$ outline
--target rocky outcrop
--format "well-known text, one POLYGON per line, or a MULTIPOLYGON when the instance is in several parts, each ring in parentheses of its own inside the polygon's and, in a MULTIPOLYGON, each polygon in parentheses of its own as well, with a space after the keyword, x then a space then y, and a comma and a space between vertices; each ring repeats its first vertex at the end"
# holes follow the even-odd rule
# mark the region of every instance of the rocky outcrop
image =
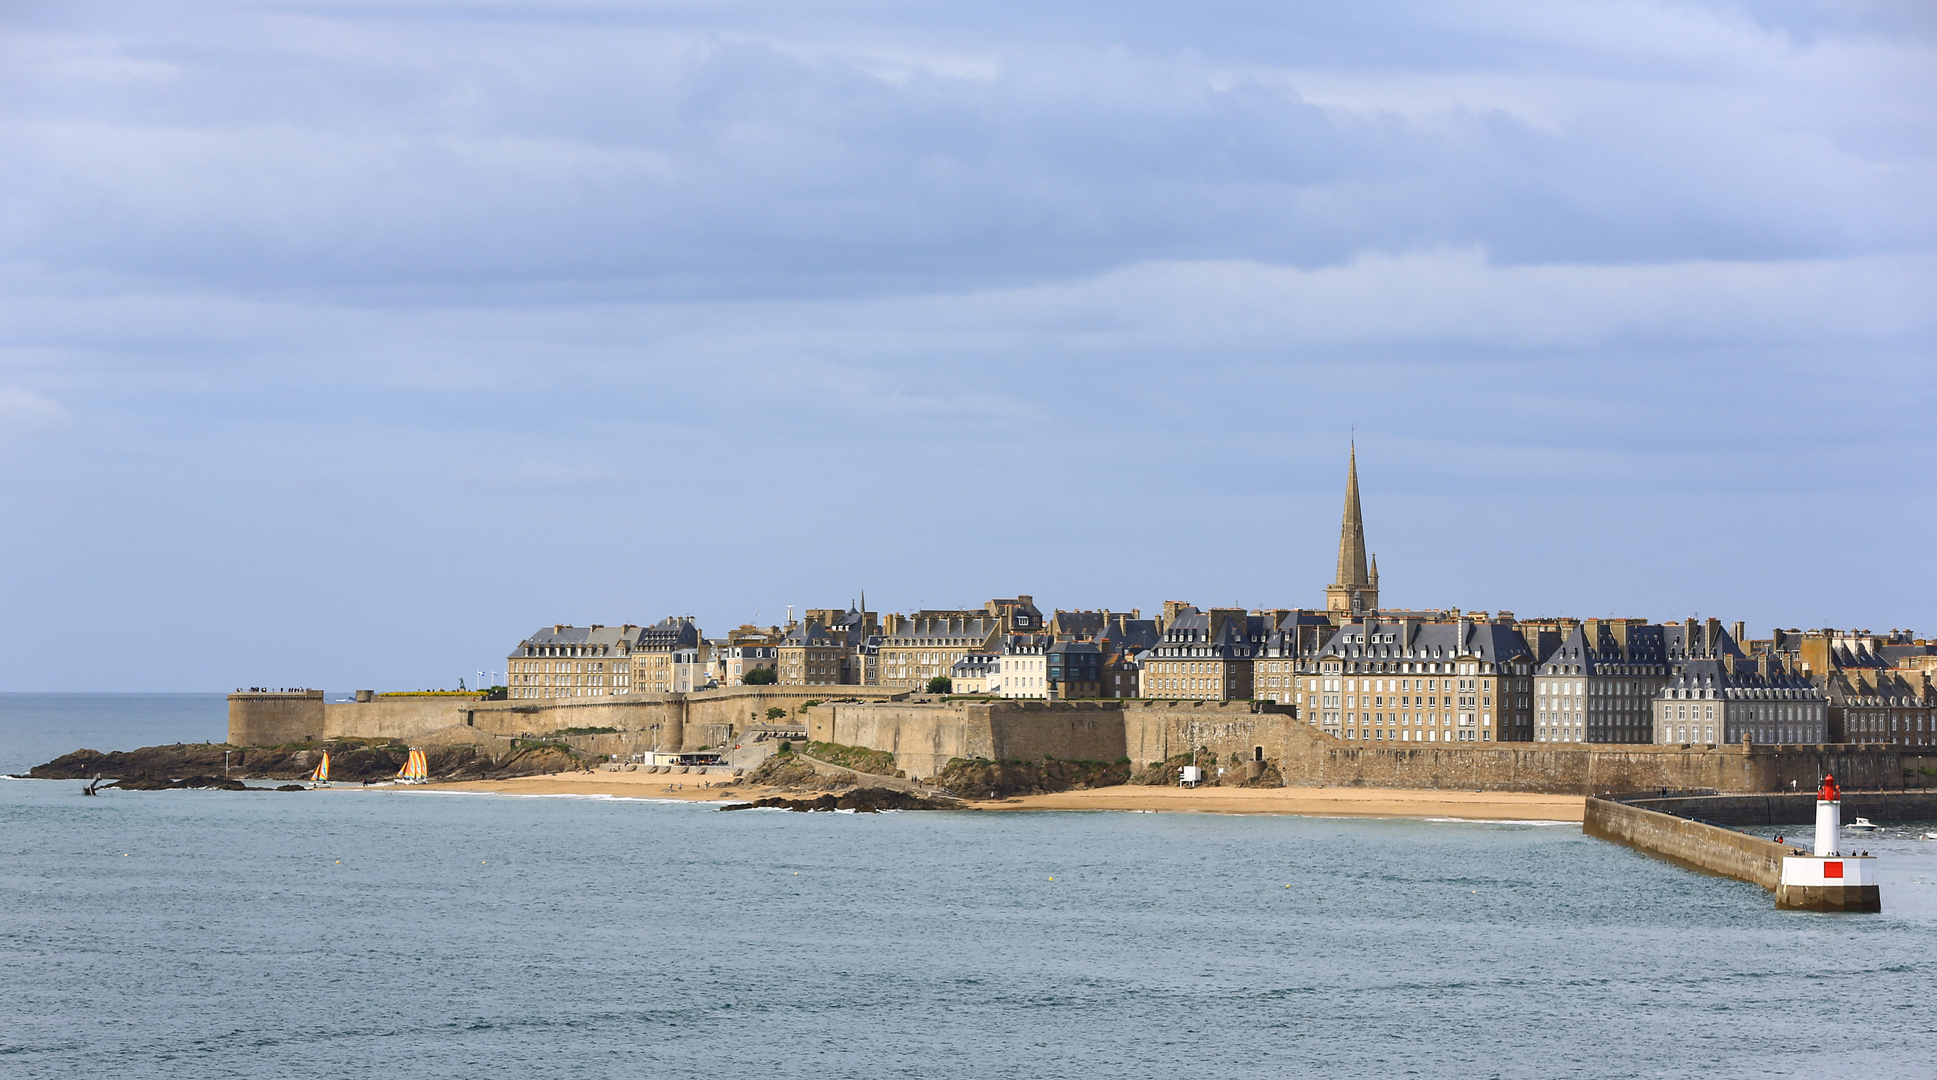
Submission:
POLYGON ((774 788, 786 791, 822 791, 853 786, 858 780, 854 774, 820 769, 812 762, 790 753, 778 753, 771 756, 744 779, 749 786, 774 788))
POLYGON ((1223 775, 1219 776, 1219 763, 1209 755, 1185 753, 1151 765, 1128 779, 1127 783, 1150 786, 1177 786, 1181 781, 1181 769, 1194 763, 1202 769, 1205 777, 1201 786, 1257 788, 1263 787, 1276 788, 1287 785, 1275 762, 1233 761, 1223 766, 1223 775))
POLYGON ((829 793, 810 799, 793 799, 777 796, 721 807, 722 812, 757 808, 773 808, 799 812, 828 812, 843 810, 865 813, 874 813, 886 810, 926 810, 959 809, 959 804, 944 800, 930 799, 904 792, 880 788, 861 788, 838 795, 829 793))
MULTIPOLYGON (((299 780, 309 777, 325 752, 330 755, 331 781, 366 783, 394 778, 408 757, 410 746, 373 740, 340 740, 273 747, 231 747, 218 744, 171 744, 108 754, 84 748, 29 770, 29 777, 44 779, 87 779, 97 775, 122 781, 114 785, 129 791, 178 787, 224 787, 230 780, 299 780)), ((518 743, 508 752, 494 757, 475 746, 463 745, 427 748, 426 758, 432 780, 493 779, 572 771, 589 767, 590 759, 557 742, 518 743)))
POLYGON ((1040 794, 1121 785, 1129 780, 1131 769, 1127 760, 1112 763, 1088 761, 1067 761, 1051 758, 1034 761, 993 761, 957 758, 951 760, 932 781, 934 785, 965 798, 992 798, 1029 794, 1040 794))

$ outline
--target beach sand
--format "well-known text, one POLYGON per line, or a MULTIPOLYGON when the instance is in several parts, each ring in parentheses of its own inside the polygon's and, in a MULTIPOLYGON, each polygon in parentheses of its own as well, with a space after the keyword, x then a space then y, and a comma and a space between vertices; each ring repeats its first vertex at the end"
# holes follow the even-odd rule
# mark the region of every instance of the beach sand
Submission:
POLYGON ((618 797, 676 799, 695 801, 746 801, 773 793, 767 790, 729 783, 730 778, 723 776, 712 777, 688 774, 658 774, 643 772, 599 772, 572 772, 503 779, 430 784, 416 790, 439 791, 468 791, 520 795, 608 795, 618 797))
MULTIPOLYGON (((1517 793, 1366 788, 1185 788, 1125 786, 970 802, 965 805, 982 810, 1136 811, 1360 817, 1448 818, 1466 820, 1581 821, 1585 809, 1582 797, 1517 793)), ((598 771, 589 773, 565 773, 509 779, 433 784, 417 790, 491 792, 516 795, 584 795, 736 802, 778 794, 803 796, 693 775, 598 771)))
POLYGON ((974 803, 977 808, 993 810, 1100 810, 1359 817, 1446 818, 1468 820, 1533 821, 1581 821, 1585 812, 1583 797, 1519 793, 1367 788, 1199 788, 1120 786, 974 803))

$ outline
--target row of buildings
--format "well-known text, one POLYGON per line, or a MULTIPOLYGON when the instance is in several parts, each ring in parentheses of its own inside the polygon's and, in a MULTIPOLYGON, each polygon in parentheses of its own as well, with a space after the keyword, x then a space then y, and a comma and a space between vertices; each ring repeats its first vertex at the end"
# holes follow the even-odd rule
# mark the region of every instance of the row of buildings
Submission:
POLYGON ((507 661, 507 693, 518 698, 594 697, 685 692, 753 683, 819 687, 870 686, 1008 698, 1083 699, 1262 700, 1284 707, 1340 740, 1380 743, 1501 742, 1672 744, 1848 742, 1937 746, 1937 644, 1904 631, 1781 630, 1751 641, 1742 624, 1705 620, 1518 618, 1511 612, 1381 609, 1376 558, 1366 551, 1354 454, 1348 476, 1337 571, 1322 608, 1245 610, 1169 602, 1147 620, 1139 610, 1040 610, 1029 595, 989 600, 978 608, 876 614, 862 598, 845 608, 808 609, 779 626, 741 626, 721 638, 707 639, 691 617, 671 617, 651 625, 545 627, 520 642, 507 661))

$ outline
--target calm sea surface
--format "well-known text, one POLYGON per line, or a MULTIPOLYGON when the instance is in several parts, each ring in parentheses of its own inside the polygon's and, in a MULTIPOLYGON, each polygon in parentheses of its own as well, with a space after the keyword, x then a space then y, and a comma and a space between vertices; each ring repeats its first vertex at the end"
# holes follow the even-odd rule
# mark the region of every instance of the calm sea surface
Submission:
MULTIPOLYGON (((1095 1077, 1490 1077, 1930 1076, 1937 1067, 1929 946, 1937 926, 1937 845, 1889 837, 1863 841, 1884 854, 1882 916, 1779 914, 1760 888, 1689 873, 1580 835, 1577 827, 1145 814, 972 814, 804 815, 613 799, 504 797, 392 791, 111 793, 84 799, 77 783, 0 780, 0 1075, 11 1077, 1095 1077)), ((144 724, 110 708, 92 730, 87 706, 60 713, 77 725, 48 752, 18 733, 19 695, 0 699, 9 758, 151 741, 203 739, 190 710, 144 724)))

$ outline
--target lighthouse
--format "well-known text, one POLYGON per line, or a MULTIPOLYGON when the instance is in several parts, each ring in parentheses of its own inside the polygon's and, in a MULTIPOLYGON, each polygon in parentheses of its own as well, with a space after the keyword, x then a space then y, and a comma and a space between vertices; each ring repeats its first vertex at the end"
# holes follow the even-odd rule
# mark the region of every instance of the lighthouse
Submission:
POLYGON ((1816 803, 1816 826, 1813 853, 1784 855, 1776 898, 1778 909, 1867 912, 1880 911, 1880 896, 1875 880, 1875 859, 1867 854, 1860 856, 1844 852, 1841 847, 1841 791, 1832 775, 1825 775, 1816 803))

